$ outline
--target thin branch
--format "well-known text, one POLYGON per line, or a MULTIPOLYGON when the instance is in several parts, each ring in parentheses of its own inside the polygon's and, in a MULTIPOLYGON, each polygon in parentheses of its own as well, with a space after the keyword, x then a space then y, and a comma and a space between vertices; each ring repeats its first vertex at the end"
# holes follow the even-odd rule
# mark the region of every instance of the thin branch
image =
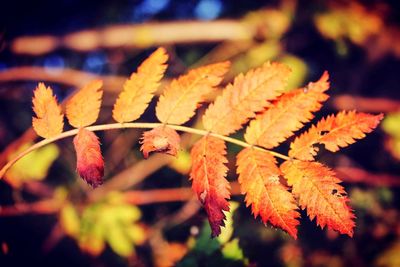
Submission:
MULTIPOLYGON (((54 142, 58 140, 73 136, 77 134, 78 129, 74 129, 62 133, 56 137, 45 139, 33 145, 21 153, 6 164, 0 171, 0 178, 2 178, 8 169, 17 161, 26 155, 33 151, 46 145, 54 142)), ((233 138, 214 133, 208 132, 208 131, 184 126, 167 124, 167 126, 178 131, 186 132, 203 136, 208 135, 212 136, 237 145, 244 147, 251 147, 252 145, 240 140, 233 138)), ((164 124, 160 123, 115 123, 111 124, 107 124, 91 126, 86 128, 87 130, 94 131, 99 131, 116 129, 133 128, 155 128, 164 124)), ((255 147, 256 149, 270 153, 274 156, 286 160, 291 159, 288 156, 272 151, 264 149, 260 147, 255 147)))
POLYGON ((343 166, 335 167, 335 172, 337 172, 339 176, 344 182, 353 183, 359 183, 366 184, 372 186, 400 187, 400 176, 395 176, 390 174, 384 173, 371 173, 365 170, 360 168, 343 166))
POLYGON ((49 53, 61 47, 65 47, 77 51, 90 51, 102 48, 130 48, 134 47, 139 48, 171 44, 198 43, 247 40, 252 39, 255 33, 255 25, 236 20, 217 20, 213 21, 184 21, 155 23, 137 24, 114 25, 96 29, 88 29, 71 33, 61 37, 45 35, 39 36, 27 36, 19 37, 11 42, 11 50, 17 54, 23 54, 40 55, 49 53))
POLYGON ((60 208, 60 203, 53 199, 45 199, 47 200, 42 200, 32 203, 18 203, 11 206, 4 206, 0 207, 0 216, 14 216, 28 214, 51 214, 57 212, 60 208))
POLYGON ((151 204, 155 203, 174 202, 179 202, 189 200, 193 195, 193 190, 188 187, 186 188, 161 189, 142 191, 129 191, 124 194, 124 199, 129 203, 137 205, 151 204))
POLYGON ((109 92, 118 93, 121 89, 123 84, 127 78, 126 76, 108 75, 98 75, 83 71, 67 68, 54 68, 48 69, 38 66, 24 66, 22 67, 18 67, 10 68, 0 72, 0 81, 3 82, 19 81, 23 80, 32 81, 41 81, 54 82, 79 88, 82 87, 92 80, 97 79, 102 79, 104 82, 104 88, 109 92))
POLYGON ((370 98, 358 96, 348 95, 339 95, 334 97, 332 102, 332 106, 336 109, 341 110, 352 110, 354 109, 359 111, 368 112, 377 112, 375 113, 384 112, 384 113, 391 112, 400 112, 400 101, 392 99, 384 98, 370 98))

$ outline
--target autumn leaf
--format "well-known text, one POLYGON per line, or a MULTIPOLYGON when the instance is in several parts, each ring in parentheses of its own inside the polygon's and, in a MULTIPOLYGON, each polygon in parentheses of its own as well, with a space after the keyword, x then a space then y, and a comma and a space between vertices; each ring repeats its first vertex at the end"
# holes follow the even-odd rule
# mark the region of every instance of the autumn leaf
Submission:
POLYGON ((285 162, 281 165, 281 169, 289 185, 292 186, 292 193, 298 198, 299 204, 302 209, 306 209, 310 220, 316 219, 317 224, 323 228, 326 226, 343 234, 348 234, 351 238, 353 235, 353 229, 355 226, 354 220, 355 216, 347 204, 349 200, 343 187, 339 185, 340 181, 332 170, 320 163, 316 162, 310 162, 294 160, 285 162))
POLYGON ((33 128, 38 135, 44 138, 50 138, 62 133, 63 129, 63 115, 61 111, 61 107, 59 106, 51 88, 44 85, 44 83, 39 83, 37 87, 34 92, 34 95, 32 100, 33 104, 33 109, 36 115, 37 116, 32 118, 32 122, 33 128))
POLYGON ((80 128, 77 135, 75 136, 73 141, 77 157, 77 170, 81 178, 82 178, 90 185, 95 188, 103 183, 102 178, 104 174, 104 162, 101 153, 100 144, 97 136, 92 132, 84 128, 80 128))
POLYGON ((175 130, 170 128, 166 126, 160 126, 149 131, 144 132, 141 141, 142 147, 139 149, 143 152, 144 158, 148 158, 149 152, 160 152, 176 156, 180 146, 180 139, 179 135, 175 130))
POLYGON ((229 211, 229 204, 227 200, 230 198, 229 183, 226 178, 228 168, 224 165, 227 163, 226 154, 226 147, 224 141, 210 136, 206 136, 201 139, 193 146, 191 151, 192 165, 192 169, 190 174, 190 178, 192 181, 192 188, 196 193, 200 201, 203 205, 207 213, 212 232, 213 237, 218 236, 221 232, 220 226, 224 226, 225 215, 223 211, 229 211))
POLYGON ((375 115, 364 113, 357 113, 354 111, 342 111, 335 115, 331 115, 319 121, 316 126, 314 125, 305 133, 296 138, 291 144, 290 147, 289 156, 295 158, 303 160, 313 160, 319 149, 314 146, 317 144, 324 144, 326 149, 333 152, 339 151, 340 147, 345 147, 353 143, 358 139, 362 139, 375 128, 383 118, 383 114, 375 115))
POLYGON ((168 59, 165 48, 159 48, 154 52, 138 67, 138 71, 136 73, 132 73, 129 79, 125 82, 123 90, 116 101, 113 110, 113 118, 120 123, 133 121, 139 118, 147 107, 159 85, 162 78, 167 67, 166 62, 168 59))
POLYGON ((77 92, 67 103, 66 110, 66 114, 70 124, 75 128, 79 128, 88 126, 92 124, 97 120, 99 113, 101 104, 101 100, 103 92, 101 88, 104 83, 100 80, 94 80, 77 92))
POLYGON ((297 230, 296 228, 299 223, 297 219, 300 215, 296 210, 297 206, 291 193, 287 190, 286 186, 282 185, 279 180, 281 173, 276 164, 275 158, 267 152, 260 151, 253 148, 244 148, 237 156, 237 172, 239 175, 238 180, 241 186, 242 193, 246 195, 245 201, 247 206, 252 205, 252 214, 256 217, 260 215, 264 223, 269 223, 284 230, 289 233, 292 237, 297 238, 297 230))
POLYGON ((203 116, 203 123, 206 130, 223 135, 228 135, 239 129, 251 118, 255 117, 256 112, 260 112, 272 104, 270 101, 276 99, 282 92, 287 82, 288 77, 290 73, 290 69, 285 65, 277 63, 265 63, 262 67, 251 70, 244 75, 241 74, 236 77, 233 83, 228 85, 223 91, 222 95, 218 96, 213 104, 210 105, 203 116))
POLYGON ((286 93, 276 100, 268 109, 251 121, 246 130, 245 139, 248 143, 264 147, 268 149, 278 146, 281 143, 294 134, 294 132, 302 128, 305 123, 310 121, 314 117, 313 112, 317 111, 322 107, 321 103, 327 100, 329 96, 324 93, 329 88, 329 84, 328 80, 329 76, 325 71, 321 78, 315 83, 311 82, 305 87, 286 93))
POLYGON ((156 115, 159 120, 164 123, 180 125, 188 121, 195 114, 195 110, 199 107, 199 104, 205 100, 204 97, 215 89, 215 88, 222 80, 230 65, 230 62, 222 62, 201 67, 191 70, 185 75, 173 80, 160 97, 156 107, 156 115))

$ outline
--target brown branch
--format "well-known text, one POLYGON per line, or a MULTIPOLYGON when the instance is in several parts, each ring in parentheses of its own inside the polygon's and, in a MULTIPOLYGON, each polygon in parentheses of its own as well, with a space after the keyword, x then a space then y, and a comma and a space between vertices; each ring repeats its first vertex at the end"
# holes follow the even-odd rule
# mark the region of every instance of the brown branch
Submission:
POLYGON ((379 186, 396 187, 400 187, 400 176, 396 176, 388 174, 382 173, 371 173, 365 170, 359 168, 353 167, 336 167, 335 170, 340 178, 345 182, 352 183, 361 183, 366 184, 372 186, 379 186))
POLYGON ((30 36, 20 37, 11 42, 11 50, 17 54, 24 54, 39 55, 51 52, 61 47, 65 47, 73 50, 82 51, 90 51, 101 48, 114 48, 118 47, 127 48, 142 48, 170 44, 175 44, 196 43, 247 40, 252 39, 256 29, 253 25, 234 20, 217 20, 215 21, 184 21, 172 22, 152 23, 132 25, 115 25, 97 29, 89 29, 68 34, 62 37, 58 37, 46 35, 40 36, 30 36))
POLYGON ((51 214, 57 212, 60 208, 60 206, 58 202, 53 199, 45 199, 47 200, 42 200, 32 203, 19 203, 9 206, 4 206, 0 207, 0 216, 13 216, 29 214, 51 214))
POLYGON ((369 98, 357 96, 347 95, 340 95, 333 98, 332 105, 335 109, 340 110, 352 110, 354 109, 358 111, 379 113, 380 112, 386 113, 391 112, 396 112, 400 111, 400 100, 395 100, 384 98, 369 98))
POLYGON ((51 71, 43 67, 29 66, 25 66, 23 67, 18 67, 10 68, 0 72, 0 82, 29 81, 43 81, 59 83, 78 88, 82 87, 92 80, 97 79, 102 79, 104 83, 104 89, 109 92, 120 92, 123 84, 127 78, 123 76, 109 75, 101 75, 101 76, 86 72, 67 68, 52 68, 51 71))
POLYGON ((186 201, 193 197, 193 190, 190 188, 174 188, 172 189, 159 189, 143 191, 128 191, 124 193, 124 197, 127 202, 132 204, 139 205, 170 202, 177 202, 186 201))
MULTIPOLYGON (((183 202, 193 198, 194 194, 191 188, 187 187, 180 188, 158 189, 141 191, 137 190, 124 192, 124 197, 127 202, 134 205, 144 205, 157 203, 178 202, 183 202)), ((46 199, 31 203, 18 203, 13 205, 0 207, 0 216, 13 216, 31 214, 50 214, 58 212, 63 203, 54 199, 46 199)), ((237 182, 231 182, 232 195, 240 194, 239 186, 237 182)))

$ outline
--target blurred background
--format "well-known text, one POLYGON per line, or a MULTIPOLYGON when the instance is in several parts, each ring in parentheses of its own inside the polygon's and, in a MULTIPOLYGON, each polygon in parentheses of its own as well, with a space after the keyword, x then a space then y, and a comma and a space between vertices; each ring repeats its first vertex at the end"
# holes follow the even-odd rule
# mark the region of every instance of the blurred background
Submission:
MULTIPOLYGON (((220 238, 212 239, 205 214, 191 190, 188 175, 190 160, 188 150, 183 149, 177 158, 156 154, 144 161, 139 149, 140 130, 108 131, 99 133, 106 165, 105 184, 94 191, 78 178, 75 172, 75 157, 71 139, 65 139, 35 151, 18 162, 0 183, 0 266, 185 266, 400 266, 400 27, 400 2, 396 0, 333 1, 177 0, 127 0, 121 1, 87 0, 2 1, 0 11, 0 166, 38 139, 30 128, 32 113, 31 105, 32 91, 40 80, 51 86, 60 102, 94 78, 103 79, 105 94, 98 123, 110 123, 112 106, 126 79, 157 46, 164 46, 170 55, 166 82, 193 67, 225 60, 233 62, 225 81, 229 82, 237 74, 258 66, 269 60, 287 63, 293 70, 288 90, 300 87, 319 78, 325 69, 331 76, 330 98, 315 120, 343 109, 386 114, 381 126, 366 138, 336 154, 323 152, 318 159, 333 168, 344 183, 357 217, 354 237, 341 236, 334 232, 317 228, 315 221, 310 222, 303 211, 298 240, 294 240, 283 232, 264 225, 245 207, 236 182, 234 157, 240 148, 229 144, 228 156, 233 195, 227 225, 220 238)), ((155 121, 153 102, 141 121, 155 121)), ((182 134, 184 147, 189 149, 196 137, 182 134)), ((283 145, 277 150, 286 154, 288 146, 283 145)), ((197 117, 188 124, 197 127, 197 117)), ((243 138, 240 132, 233 137, 243 138)))

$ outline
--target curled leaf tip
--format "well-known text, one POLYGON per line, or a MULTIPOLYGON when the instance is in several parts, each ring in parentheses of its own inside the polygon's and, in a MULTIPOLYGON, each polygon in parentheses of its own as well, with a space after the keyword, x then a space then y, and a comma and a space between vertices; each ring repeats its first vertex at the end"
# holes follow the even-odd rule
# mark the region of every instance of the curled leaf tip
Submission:
POLYGON ((142 145, 140 149, 143 152, 144 158, 148 158, 149 154, 152 152, 159 152, 168 154, 176 157, 178 151, 180 147, 180 138, 177 132, 170 128, 164 126, 160 126, 149 131, 144 132, 141 141, 142 145))

